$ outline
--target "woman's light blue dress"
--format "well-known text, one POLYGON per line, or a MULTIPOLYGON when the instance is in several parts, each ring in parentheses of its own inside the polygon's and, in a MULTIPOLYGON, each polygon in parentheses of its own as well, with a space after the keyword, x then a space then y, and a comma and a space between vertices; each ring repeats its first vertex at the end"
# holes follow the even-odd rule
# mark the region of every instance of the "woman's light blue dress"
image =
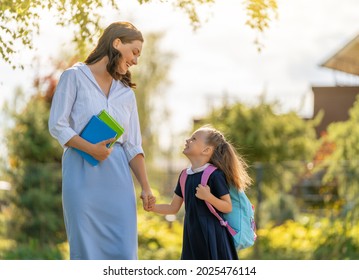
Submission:
POLYGON ((136 198, 129 163, 137 154, 143 154, 136 100, 134 92, 119 81, 113 81, 108 97, 103 94, 88 66, 82 63, 77 63, 62 74, 55 93, 50 111, 49 126, 50 133, 55 137, 64 148, 62 167, 62 190, 64 219, 70 248, 70 259, 93 259, 97 260, 116 259, 137 259, 137 227, 136 198), (79 155, 74 149, 64 146, 74 135, 78 135, 93 115, 97 115, 102 109, 106 109, 124 128, 125 132, 114 146, 111 155, 96 166, 92 166, 79 155))

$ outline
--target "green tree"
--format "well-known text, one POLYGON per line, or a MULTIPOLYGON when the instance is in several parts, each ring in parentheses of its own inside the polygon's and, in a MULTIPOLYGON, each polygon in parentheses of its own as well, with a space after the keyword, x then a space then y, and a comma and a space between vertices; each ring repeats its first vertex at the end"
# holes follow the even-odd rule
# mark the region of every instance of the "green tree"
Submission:
MULTIPOLYGON (((119 11, 120 6, 119 1, 113 0, 83 0, 77 1, 63 0, 59 1, 47 0, 36 1, 30 0, 1 0, 0 5, 0 57, 15 68, 17 66, 12 59, 12 55, 24 49, 24 47, 32 49, 33 45, 32 41, 34 34, 39 33, 39 20, 43 11, 53 13, 58 25, 68 28, 71 27, 74 29, 73 38, 81 53, 86 49, 85 42, 92 44, 93 38, 97 38, 102 28, 100 24, 101 14, 107 6, 119 11)), ((276 0, 242 0, 248 16, 247 25, 262 33, 268 26, 270 21, 276 13, 277 7, 276 0)), ((198 10, 201 6, 213 4, 216 0, 168 0, 162 2, 169 2, 187 14, 194 28, 199 28, 201 21, 198 15, 198 10)), ((154 0, 136 0, 141 4, 155 2, 154 0)))
POLYGON ((201 123, 210 123, 223 132, 239 148, 239 152, 245 155, 246 159, 251 163, 259 162, 266 163, 277 163, 298 160, 302 161, 311 160, 317 147, 314 143, 316 142, 315 128, 316 121, 305 121, 294 112, 290 112, 277 115, 278 107, 277 103, 267 103, 262 100, 259 104, 251 107, 241 103, 237 103, 232 105, 225 105, 212 111, 208 116, 202 119, 201 123))
POLYGON ((358 158, 359 154, 359 129, 358 125, 359 117, 359 98, 358 96, 353 106, 349 112, 349 119, 346 121, 333 123, 329 125, 326 140, 334 144, 334 149, 331 155, 328 156, 320 167, 326 169, 326 174, 324 177, 324 183, 335 181, 337 181, 339 186, 338 190, 339 194, 343 201, 344 207, 340 207, 343 215, 349 219, 352 223, 356 223, 359 219, 359 166, 359 162, 358 158))
MULTIPOLYGON (((60 253, 57 249, 57 244, 65 241, 65 233, 62 215, 61 192, 61 158, 62 150, 48 132, 47 123, 49 112, 49 103, 39 94, 35 94, 22 110, 16 107, 7 109, 10 117, 14 122, 14 126, 7 131, 8 165, 8 175, 13 191, 11 201, 13 205, 12 214, 8 232, 9 238, 15 240, 18 248, 8 253, 6 257, 12 259, 24 259, 33 258, 37 259, 60 258, 60 253)), ((20 99, 24 96, 20 94, 20 99)))

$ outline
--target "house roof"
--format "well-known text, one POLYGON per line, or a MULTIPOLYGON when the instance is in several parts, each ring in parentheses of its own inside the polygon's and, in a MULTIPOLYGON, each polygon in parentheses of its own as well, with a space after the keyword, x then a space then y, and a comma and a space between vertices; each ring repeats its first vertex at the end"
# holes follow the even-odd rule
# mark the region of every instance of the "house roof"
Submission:
POLYGON ((349 74, 358 75, 359 77, 359 34, 355 38, 348 43, 334 55, 322 64, 320 66, 325 67, 344 72, 349 74))

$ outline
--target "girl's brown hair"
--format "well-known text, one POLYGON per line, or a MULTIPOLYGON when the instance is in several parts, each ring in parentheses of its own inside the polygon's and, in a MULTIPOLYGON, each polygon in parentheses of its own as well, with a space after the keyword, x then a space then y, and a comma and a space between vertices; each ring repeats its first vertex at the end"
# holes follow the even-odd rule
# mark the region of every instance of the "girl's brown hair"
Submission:
POLYGON ((197 130, 203 131, 207 134, 206 138, 207 140, 207 144, 215 148, 209 162, 224 172, 228 184, 233 186, 242 191, 244 191, 249 187, 252 182, 252 180, 247 172, 248 166, 241 156, 237 153, 234 147, 227 141, 222 133, 215 129, 210 126, 204 126, 197 130))
POLYGON ((97 44, 95 48, 90 54, 85 61, 85 63, 90 65, 96 63, 104 57, 108 55, 109 61, 107 65, 107 70, 110 74, 115 80, 121 80, 123 84, 132 88, 136 88, 136 84, 131 82, 131 75, 130 71, 123 75, 117 72, 117 67, 120 60, 122 56, 120 52, 113 47, 113 41, 118 38, 125 44, 130 43, 136 40, 143 42, 144 40, 142 35, 140 31, 135 28, 131 23, 127 22, 114 22, 107 27, 104 31, 97 44))

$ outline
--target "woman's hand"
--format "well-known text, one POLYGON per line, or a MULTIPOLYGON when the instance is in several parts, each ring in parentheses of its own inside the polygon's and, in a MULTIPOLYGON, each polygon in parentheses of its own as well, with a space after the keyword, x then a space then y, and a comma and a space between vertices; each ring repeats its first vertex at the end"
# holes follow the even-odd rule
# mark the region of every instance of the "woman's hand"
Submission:
POLYGON ((102 161, 106 159, 111 153, 112 152, 112 148, 108 148, 107 145, 115 141, 116 140, 115 138, 111 138, 100 142, 96 144, 93 144, 90 154, 96 159, 100 161, 102 161))
POLYGON ((130 165, 133 172, 141 186, 142 190, 141 196, 140 196, 143 201, 143 206, 144 210, 149 211, 154 207, 155 203, 155 198, 152 193, 148 180, 145 164, 144 158, 143 154, 138 154, 130 161, 130 165))

